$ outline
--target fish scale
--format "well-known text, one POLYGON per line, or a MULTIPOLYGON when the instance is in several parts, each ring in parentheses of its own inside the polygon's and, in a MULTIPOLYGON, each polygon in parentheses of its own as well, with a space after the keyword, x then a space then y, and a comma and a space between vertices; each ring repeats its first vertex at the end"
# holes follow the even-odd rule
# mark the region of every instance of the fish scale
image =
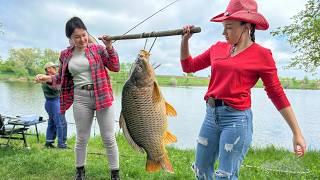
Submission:
POLYGON ((128 142, 133 148, 141 152, 146 152, 147 154, 146 170, 149 172, 155 172, 160 170, 161 168, 169 172, 173 173, 173 169, 168 157, 165 147, 165 145, 176 142, 176 137, 167 130, 167 115, 176 116, 176 111, 172 106, 166 102, 161 93, 155 77, 154 70, 149 61, 150 54, 146 50, 141 50, 137 60, 135 62, 132 67, 134 67, 129 78, 123 87, 122 96, 122 108, 119 123, 128 142))
POLYGON ((164 153, 164 149, 158 147, 162 144, 161 140, 167 126, 166 118, 166 114, 161 112, 159 104, 157 108, 152 102, 152 92, 150 89, 153 87, 143 88, 139 88, 127 86, 123 87, 128 89, 124 90, 131 93, 127 95, 124 95, 123 100, 122 106, 124 110, 124 115, 126 118, 126 123, 130 134, 135 141, 137 145, 141 146, 144 150, 148 151, 148 156, 155 158, 161 157, 164 153), (152 118, 152 123, 148 123, 145 121, 151 120, 152 118), (137 109, 142 109, 138 112, 137 109))

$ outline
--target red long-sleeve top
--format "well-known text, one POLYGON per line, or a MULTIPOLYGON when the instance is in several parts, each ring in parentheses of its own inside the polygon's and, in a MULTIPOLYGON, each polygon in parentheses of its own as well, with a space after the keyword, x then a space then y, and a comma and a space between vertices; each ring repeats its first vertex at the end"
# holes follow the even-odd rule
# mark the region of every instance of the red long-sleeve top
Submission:
POLYGON ((181 61, 183 71, 187 73, 195 72, 211 66, 211 76, 207 92, 204 98, 206 100, 210 97, 223 100, 228 105, 239 110, 244 110, 251 107, 251 88, 255 86, 259 78, 261 78, 268 96, 279 111, 280 110, 291 105, 290 104, 284 92, 278 77, 274 59, 270 50, 263 47, 256 43, 253 44, 238 54, 232 57, 230 55, 231 45, 225 42, 218 42, 203 53, 193 58, 190 56, 181 61))

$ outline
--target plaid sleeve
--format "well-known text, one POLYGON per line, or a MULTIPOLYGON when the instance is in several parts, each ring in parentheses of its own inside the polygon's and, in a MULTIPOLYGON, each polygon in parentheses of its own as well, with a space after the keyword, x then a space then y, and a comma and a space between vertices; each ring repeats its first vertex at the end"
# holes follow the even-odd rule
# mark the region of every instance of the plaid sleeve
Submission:
POLYGON ((59 72, 55 75, 50 76, 52 77, 52 82, 51 84, 50 82, 51 86, 56 87, 60 86, 61 82, 61 78, 62 74, 63 64, 62 59, 64 55, 62 54, 64 53, 61 53, 59 59, 60 64, 59 65, 59 72))
POLYGON ((102 46, 99 46, 99 52, 102 59, 104 65, 111 71, 115 72, 119 72, 120 70, 119 58, 117 53, 115 49, 113 48, 110 50, 108 50, 102 46))

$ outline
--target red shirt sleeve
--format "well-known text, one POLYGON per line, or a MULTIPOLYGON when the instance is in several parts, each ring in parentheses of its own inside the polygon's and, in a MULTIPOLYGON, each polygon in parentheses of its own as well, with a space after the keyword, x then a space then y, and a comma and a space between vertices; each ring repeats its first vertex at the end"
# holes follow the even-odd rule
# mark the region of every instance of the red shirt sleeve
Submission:
POLYGON ((280 82, 277 74, 277 70, 274 59, 273 60, 272 54, 270 50, 269 50, 264 53, 264 60, 263 67, 260 71, 260 73, 259 73, 265 87, 265 91, 266 91, 268 96, 272 101, 278 110, 280 110, 286 107, 290 106, 290 104, 283 90, 282 86, 280 82))
POLYGON ((199 55, 194 58, 193 58, 190 56, 183 60, 181 60, 181 64, 182 66, 183 72, 187 73, 196 72, 205 68, 206 68, 211 65, 210 56, 210 49, 212 48, 210 48, 203 53, 199 55))

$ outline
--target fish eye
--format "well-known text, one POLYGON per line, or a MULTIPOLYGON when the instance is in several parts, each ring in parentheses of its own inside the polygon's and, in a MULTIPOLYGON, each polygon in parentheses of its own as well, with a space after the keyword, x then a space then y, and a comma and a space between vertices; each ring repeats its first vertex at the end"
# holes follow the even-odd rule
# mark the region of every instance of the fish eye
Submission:
POLYGON ((142 67, 140 66, 138 66, 136 67, 138 72, 142 72, 142 67))

